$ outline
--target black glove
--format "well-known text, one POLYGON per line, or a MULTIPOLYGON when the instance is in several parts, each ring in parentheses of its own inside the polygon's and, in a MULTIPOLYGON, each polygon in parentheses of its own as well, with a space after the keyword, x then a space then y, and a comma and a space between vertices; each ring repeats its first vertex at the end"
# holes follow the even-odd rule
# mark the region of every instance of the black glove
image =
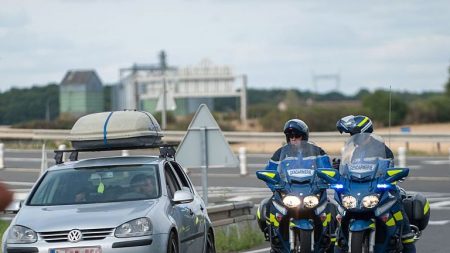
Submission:
POLYGON ((332 161, 332 166, 333 168, 338 170, 340 165, 341 159, 337 158, 333 158, 332 161))

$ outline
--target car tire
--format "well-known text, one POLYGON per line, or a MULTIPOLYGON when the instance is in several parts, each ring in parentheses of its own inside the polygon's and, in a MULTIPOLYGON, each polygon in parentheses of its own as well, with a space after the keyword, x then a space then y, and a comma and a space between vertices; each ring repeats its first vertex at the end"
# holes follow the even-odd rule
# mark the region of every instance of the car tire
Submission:
POLYGON ((208 235, 207 233, 206 246, 206 253, 216 253, 214 237, 212 230, 209 230, 208 235))
POLYGON ((169 236, 167 248, 167 253, 177 253, 179 252, 178 247, 178 243, 177 238, 174 232, 172 231, 169 236))

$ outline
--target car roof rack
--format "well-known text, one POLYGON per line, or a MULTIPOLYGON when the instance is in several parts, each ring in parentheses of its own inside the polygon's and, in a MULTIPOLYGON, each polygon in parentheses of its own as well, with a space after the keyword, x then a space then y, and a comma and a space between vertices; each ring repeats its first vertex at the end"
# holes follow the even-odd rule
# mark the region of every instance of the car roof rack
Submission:
POLYGON ((74 149, 58 150, 54 150, 55 154, 54 158, 56 163, 56 164, 60 164, 64 163, 63 158, 64 153, 70 153, 69 161, 78 161, 78 152, 97 152, 106 151, 125 150, 144 149, 159 148, 160 153, 159 158, 170 159, 175 159, 176 150, 175 149, 176 144, 162 144, 154 146, 144 146, 146 147, 141 146, 119 147, 106 147, 98 148, 74 149))

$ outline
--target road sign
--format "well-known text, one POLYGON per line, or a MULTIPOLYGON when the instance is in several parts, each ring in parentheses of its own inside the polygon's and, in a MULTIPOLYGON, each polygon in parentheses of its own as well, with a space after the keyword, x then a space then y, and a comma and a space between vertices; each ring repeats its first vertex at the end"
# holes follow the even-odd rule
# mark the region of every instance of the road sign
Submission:
POLYGON ((238 161, 224 137, 217 123, 208 108, 205 104, 201 104, 193 118, 189 126, 186 134, 179 146, 176 155, 177 160, 184 168, 202 168, 202 184, 204 200, 207 206, 207 172, 208 168, 236 168, 238 165, 238 161))

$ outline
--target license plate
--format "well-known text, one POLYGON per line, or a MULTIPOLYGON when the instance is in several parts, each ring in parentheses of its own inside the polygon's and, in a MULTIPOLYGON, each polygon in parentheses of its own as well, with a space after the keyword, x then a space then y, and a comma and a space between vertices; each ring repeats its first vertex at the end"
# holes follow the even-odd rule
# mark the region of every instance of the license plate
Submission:
POLYGON ((79 247, 75 248, 63 248, 51 249, 50 248, 49 253, 100 253, 102 252, 100 247, 79 247))

